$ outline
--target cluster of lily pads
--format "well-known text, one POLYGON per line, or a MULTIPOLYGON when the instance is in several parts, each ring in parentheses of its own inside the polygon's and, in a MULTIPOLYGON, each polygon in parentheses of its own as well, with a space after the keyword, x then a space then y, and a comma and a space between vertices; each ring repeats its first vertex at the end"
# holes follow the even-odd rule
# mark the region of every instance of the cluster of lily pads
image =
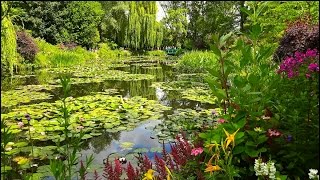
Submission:
MULTIPOLYGON (((153 119, 158 119, 162 116, 162 112, 171 108, 162 105, 155 101, 140 97, 139 96, 127 99, 120 96, 114 96, 99 94, 73 98, 71 97, 67 99, 67 104, 71 113, 70 120, 71 125, 67 129, 71 132, 79 132, 81 128, 85 135, 81 138, 84 140, 89 139, 95 136, 100 136, 102 131, 115 132, 134 129, 138 123, 144 120, 153 119)), ((64 128, 61 121, 62 114, 59 110, 62 104, 60 100, 53 103, 42 102, 38 104, 22 105, 8 113, 1 115, 1 121, 5 121, 7 126, 10 127, 9 131, 16 136, 17 141, 10 143, 6 150, 6 154, 12 156, 14 161, 23 169, 29 160, 28 156, 31 154, 31 146, 29 139, 31 133, 31 138, 34 143, 33 155, 36 159, 43 160, 55 158, 59 152, 55 143, 62 143, 65 139, 62 132, 64 128), (25 114, 29 114, 31 118, 30 122, 25 118, 25 114), (43 142, 50 145, 43 147, 43 142)))
POLYGON ((15 106, 19 104, 28 103, 32 101, 37 100, 49 99, 53 96, 49 93, 45 92, 38 92, 39 90, 40 89, 30 90, 29 87, 28 87, 20 89, 5 91, 1 91, 1 105, 2 107, 6 107, 15 106))
MULTIPOLYGON (((172 115, 168 115, 168 118, 164 119, 162 123, 158 124, 154 129, 159 140, 163 140, 168 141, 173 140, 178 133, 182 130, 188 132, 188 134, 190 134, 196 130, 200 130, 202 128, 206 126, 212 126, 216 124, 216 119, 213 113, 212 112, 213 110, 207 109, 196 110, 188 109, 176 109, 172 115)), ((221 113, 221 109, 217 108, 214 111, 216 113, 221 113)))

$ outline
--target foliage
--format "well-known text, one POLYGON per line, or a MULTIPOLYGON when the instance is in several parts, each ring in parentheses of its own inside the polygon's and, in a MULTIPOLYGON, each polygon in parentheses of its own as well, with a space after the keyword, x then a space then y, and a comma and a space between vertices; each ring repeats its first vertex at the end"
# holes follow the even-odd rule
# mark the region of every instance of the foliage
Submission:
MULTIPOLYGON (((9 71, 11 75, 13 75, 14 67, 18 63, 17 54, 17 49, 16 34, 13 25, 9 16, 3 16, 5 17, 1 17, 1 73, 2 75, 4 71, 9 71)), ((5 3, 1 3, 1 7, 3 11, 4 10, 9 7, 8 6, 7 2, 3 2, 5 3)))
POLYGON ((151 56, 165 57, 166 56, 166 52, 162 50, 155 50, 153 51, 148 51, 147 50, 146 55, 151 56))
POLYGON ((286 23, 290 23, 294 21, 303 16, 308 15, 312 17, 312 21, 316 24, 319 20, 319 2, 313 1, 289 2, 291 1, 285 2, 274 1, 272 2, 251 2, 247 1, 245 4, 245 9, 243 6, 242 11, 248 16, 244 25, 247 32, 249 25, 255 21, 261 25, 265 29, 264 38, 267 43, 273 44, 277 44, 285 32, 286 27, 286 23), (259 18, 252 17, 254 6, 257 10, 256 12, 259 18))
POLYGON ((20 31, 22 32, 17 32, 17 50, 24 59, 29 62, 33 63, 36 55, 38 52, 38 48, 31 36, 24 31, 20 31))
POLYGON ((98 48, 97 54, 101 60, 105 62, 109 62, 121 59, 122 58, 128 57, 132 55, 131 54, 129 51, 121 49, 113 50, 109 47, 109 45, 105 43, 101 43, 100 45, 99 43, 99 50, 98 48))
POLYGON ((188 24, 188 34, 187 38, 190 39, 193 48, 198 49, 208 49, 210 42, 206 39, 213 34, 224 34, 229 32, 234 29, 235 24, 237 16, 237 11, 235 7, 239 2, 225 2, 221 1, 217 2, 205 1, 193 1, 188 4, 188 10, 189 8, 188 14, 190 21, 188 24))
POLYGON ((35 39, 36 42, 39 48, 39 52, 36 56, 35 59, 35 63, 37 66, 44 67, 53 67, 70 66, 84 63, 89 60, 95 59, 95 57, 94 53, 88 51, 80 47, 78 47, 72 50, 65 50, 61 49, 57 46, 52 45, 46 42, 42 39, 35 39))
POLYGON ((188 52, 182 55, 178 62, 178 63, 177 67, 182 70, 180 71, 195 72, 202 72, 208 67, 214 67, 216 63, 216 57, 214 54, 214 53, 206 51, 205 52, 199 51, 190 51, 192 52, 188 52))
POLYGON ((182 43, 183 45, 187 34, 187 20, 186 16, 184 16, 188 9, 184 9, 180 8, 178 9, 172 9, 168 10, 167 15, 162 21, 163 23, 166 27, 164 34, 164 45, 169 46, 175 46, 179 48, 181 48, 182 43))
POLYGON ((318 49, 319 51, 319 24, 311 24, 310 20, 306 19, 302 19, 296 21, 289 25, 288 26, 283 37, 282 37, 278 48, 276 52, 275 51, 274 59, 277 61, 282 61, 284 57, 288 56, 292 56, 294 52, 304 52, 308 49, 318 49))
MULTIPOLYGON (((62 105, 60 111, 62 114, 63 120, 59 122, 63 127, 63 133, 66 143, 63 147, 63 156, 67 159, 66 163, 60 159, 50 160, 50 169, 52 173, 56 179, 65 179, 70 180, 74 178, 73 165, 79 160, 76 153, 80 150, 81 140, 84 136, 84 133, 80 127, 80 132, 75 133, 71 133, 71 138, 68 127, 72 124, 70 124, 70 114, 67 106, 66 105, 66 100, 68 96, 70 96, 71 85, 70 82, 70 77, 67 75, 62 75, 60 79, 63 90, 62 105)), ((85 168, 82 161, 81 162, 80 168, 79 172, 81 179, 85 180, 85 175, 88 168, 93 161, 93 157, 91 154, 90 158, 86 157, 86 161, 87 163, 85 168)), ((58 141, 58 146, 59 148, 60 141, 58 141)))
POLYGON ((65 25, 71 37, 72 41, 85 47, 90 48, 96 47, 98 42, 100 41, 100 35, 98 29, 98 24, 101 20, 103 14, 102 5, 98 2, 70 2, 67 6, 68 15, 69 19, 67 21, 65 25))
POLYGON ((39 37, 44 39, 51 44, 55 44, 67 41, 71 38, 67 30, 67 25, 66 23, 68 19, 68 12, 66 6, 69 2, 40 2, 42 1, 35 2, 20 2, 16 1, 11 3, 14 8, 19 8, 23 13, 18 17, 20 18, 15 18, 14 22, 18 25, 23 29, 27 29, 32 30, 32 37, 39 37))
POLYGON ((136 50, 141 49, 152 49, 160 46, 163 38, 161 25, 156 21, 156 17, 157 9, 155 1, 149 2, 144 1, 136 2, 129 2, 129 18, 127 30, 127 37, 125 41, 125 45, 131 48, 136 50))

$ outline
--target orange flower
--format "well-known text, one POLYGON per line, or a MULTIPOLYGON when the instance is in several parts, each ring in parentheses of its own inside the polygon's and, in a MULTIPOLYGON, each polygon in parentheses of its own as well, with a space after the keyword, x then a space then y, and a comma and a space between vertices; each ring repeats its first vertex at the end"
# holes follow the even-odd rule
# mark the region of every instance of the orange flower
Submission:
POLYGON ((205 172, 210 172, 210 175, 212 175, 212 172, 219 171, 222 169, 217 165, 212 166, 211 164, 207 164, 207 169, 206 167, 205 172))

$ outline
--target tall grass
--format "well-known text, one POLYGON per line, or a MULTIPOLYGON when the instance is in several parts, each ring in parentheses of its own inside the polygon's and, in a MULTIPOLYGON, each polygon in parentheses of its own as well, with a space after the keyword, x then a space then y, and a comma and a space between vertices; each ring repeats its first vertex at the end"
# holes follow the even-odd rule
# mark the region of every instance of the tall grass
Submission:
POLYGON ((190 51, 192 52, 188 52, 181 56, 181 57, 178 61, 177 67, 180 71, 187 72, 204 72, 207 67, 214 66, 216 63, 217 65, 216 55, 215 57, 214 53, 206 51, 190 51))
POLYGON ((68 50, 62 49, 57 46, 52 45, 44 40, 42 39, 37 39, 35 40, 39 48, 40 52, 36 55, 35 62, 36 66, 41 67, 65 67, 82 64, 89 60, 95 59, 96 57, 95 53, 87 51, 81 47, 76 47, 76 48, 72 50, 68 50))

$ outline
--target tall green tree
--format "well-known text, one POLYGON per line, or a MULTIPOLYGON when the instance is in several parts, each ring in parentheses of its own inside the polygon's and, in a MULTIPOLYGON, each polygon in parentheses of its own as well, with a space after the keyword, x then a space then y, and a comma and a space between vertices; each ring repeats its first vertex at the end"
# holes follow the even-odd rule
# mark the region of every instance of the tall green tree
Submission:
POLYGON ((100 39, 100 35, 98 29, 102 16, 104 12, 100 3, 96 2, 85 1, 83 2, 79 1, 76 1, 68 3, 67 8, 69 18, 67 22, 67 28, 72 40, 77 43, 88 48, 96 47, 100 39))
POLYGON ((163 36, 159 34, 163 31, 158 27, 162 24, 157 24, 156 19, 157 10, 157 6, 155 1, 131 1, 129 5, 129 17, 127 31, 127 37, 125 41, 125 45, 136 50, 141 49, 152 49, 159 46, 163 36))
POLYGON ((1 13, 2 11, 1 18, 1 74, 6 71, 9 71, 11 75, 13 75, 14 67, 17 63, 17 50, 16 33, 9 14, 10 14, 10 6, 11 5, 7 4, 11 2, 2 2, 1 5, 1 13))
POLYGON ((171 46, 181 47, 183 44, 186 38, 187 34, 187 19, 185 15, 187 11, 187 9, 179 8, 177 9, 169 9, 167 13, 167 16, 161 21, 164 23, 165 27, 164 45, 171 46))

